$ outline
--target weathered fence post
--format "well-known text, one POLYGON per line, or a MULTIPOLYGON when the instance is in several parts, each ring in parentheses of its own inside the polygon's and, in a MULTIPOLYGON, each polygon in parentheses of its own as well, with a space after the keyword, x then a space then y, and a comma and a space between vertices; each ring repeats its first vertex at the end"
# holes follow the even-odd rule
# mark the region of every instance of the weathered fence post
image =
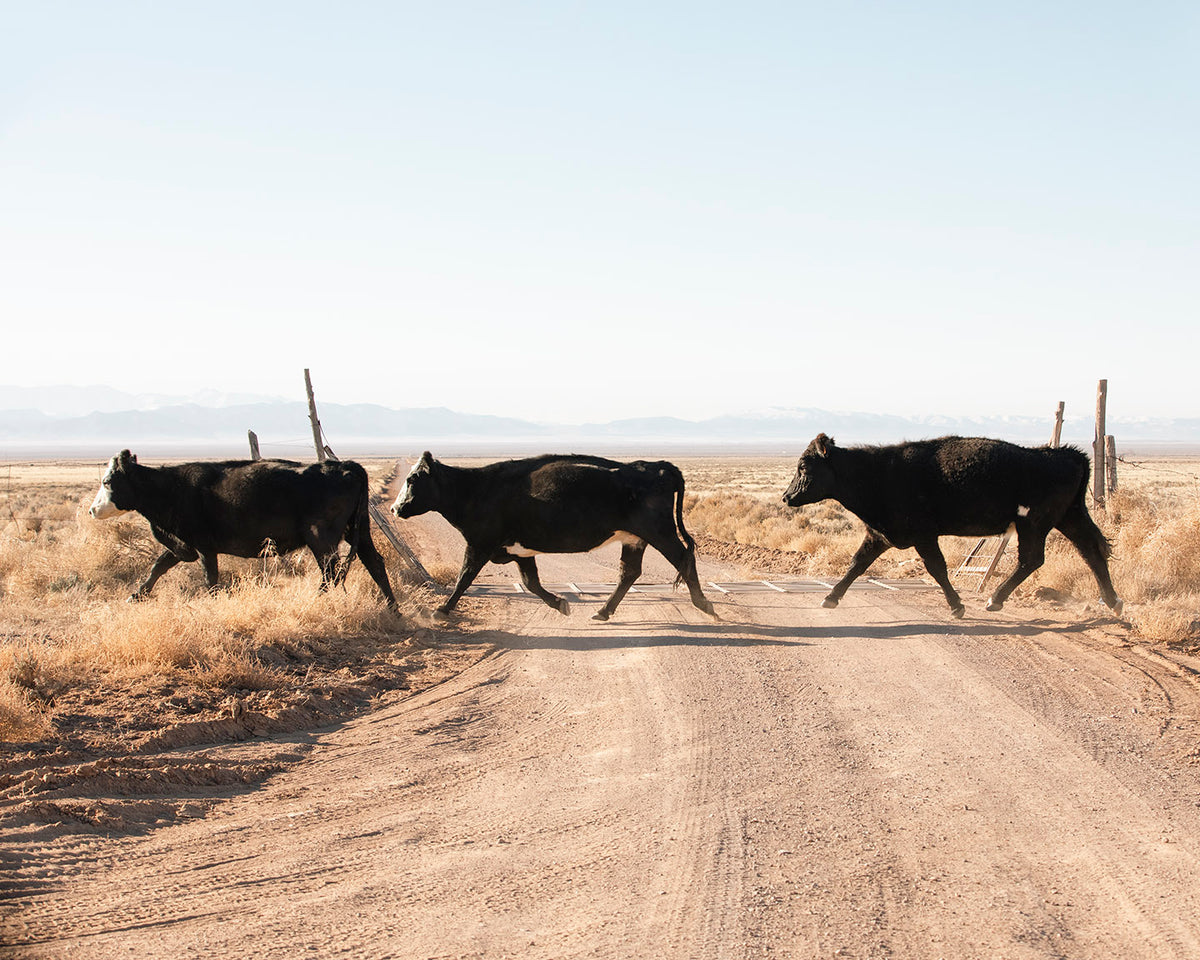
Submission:
POLYGON ((1105 440, 1106 432, 1105 421, 1106 409, 1107 379, 1100 379, 1098 385, 1096 408, 1096 418, 1093 448, 1093 502, 1095 506, 1101 508, 1105 507, 1105 483, 1106 471, 1105 467, 1106 455, 1105 440))
POLYGON ((305 368, 304 375, 310 418, 317 458, 318 462, 324 462, 327 458, 321 436, 321 428, 317 413, 309 369, 305 368))
POLYGON ((1050 446, 1057 449, 1060 446, 1062 429, 1064 420, 1065 401, 1059 401, 1057 407, 1050 446))
POLYGON ((1106 457, 1107 479, 1106 488, 1108 493, 1114 493, 1117 489, 1117 459, 1115 439, 1114 435, 1106 435, 1106 457))
MULTIPOLYGON (((398 536, 387 517, 377 505, 369 497, 368 510, 371 519, 396 550, 401 562, 408 567, 415 580, 422 583, 431 584, 435 583, 406 542, 398 536)), ((313 436, 319 462, 339 460, 333 450, 322 442, 322 432, 318 418, 309 369, 305 368, 304 372, 310 419, 313 430, 313 436)))
POLYGON ((262 459, 259 448, 258 439, 256 433, 252 430, 248 430, 248 437, 251 456, 251 459, 257 461, 262 459))

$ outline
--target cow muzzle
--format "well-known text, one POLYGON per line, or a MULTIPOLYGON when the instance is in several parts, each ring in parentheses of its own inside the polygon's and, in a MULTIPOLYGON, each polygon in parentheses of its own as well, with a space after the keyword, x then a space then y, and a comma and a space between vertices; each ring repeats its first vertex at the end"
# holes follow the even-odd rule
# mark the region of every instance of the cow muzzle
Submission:
POLYGON ((110 492, 105 488, 101 488, 88 511, 91 516, 96 519, 107 519, 125 512, 112 501, 110 492))

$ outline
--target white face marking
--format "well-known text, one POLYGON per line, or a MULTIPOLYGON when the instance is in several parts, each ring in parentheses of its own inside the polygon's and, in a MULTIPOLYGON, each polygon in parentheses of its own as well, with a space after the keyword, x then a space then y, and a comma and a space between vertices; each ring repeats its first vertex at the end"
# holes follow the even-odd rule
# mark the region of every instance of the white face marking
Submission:
POLYGON ((122 513, 129 512, 119 508, 112 502, 110 485, 114 473, 117 467, 117 458, 113 457, 110 461, 96 496, 89 510, 89 514, 95 519, 107 519, 122 513))
POLYGON ((1030 508, 1027 506, 1018 506, 1017 512, 1019 517, 1024 517, 1028 516, 1030 512, 1030 508))
POLYGON ((411 469, 398 495, 391 508, 391 511, 398 516, 400 508, 407 500, 411 499, 410 483, 408 483, 419 468, 419 464, 411 469))

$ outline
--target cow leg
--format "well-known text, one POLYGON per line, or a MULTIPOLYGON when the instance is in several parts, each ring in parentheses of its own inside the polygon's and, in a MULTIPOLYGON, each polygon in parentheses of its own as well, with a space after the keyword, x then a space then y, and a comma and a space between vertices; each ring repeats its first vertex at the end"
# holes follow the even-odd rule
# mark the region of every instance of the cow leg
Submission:
POLYGON ((131 595, 127 598, 127 602, 136 602, 148 597, 158 579, 166 572, 184 559, 170 550, 165 550, 154 562, 146 578, 131 595))
POLYGON ((606 622, 641 573, 646 544, 642 542, 641 546, 626 544, 622 546, 619 581, 614 591, 598 612, 593 615, 592 619, 606 622))
POLYGON ((564 615, 569 615, 570 609, 568 601, 546 590, 540 581, 535 559, 531 556, 516 558, 516 562, 524 587, 551 607, 564 615))
POLYGON ((437 613, 444 614, 451 612, 467 589, 488 561, 490 553, 481 551, 473 551, 468 545, 457 582, 449 598, 437 608, 437 613))
POLYGON ((338 581, 337 579, 340 556, 336 546, 331 550, 324 543, 310 543, 309 548, 317 562, 321 578, 319 588, 319 592, 326 592, 331 584, 336 585, 338 581))
POLYGON ((964 614, 965 608, 959 595, 950 582, 947 564, 936 537, 930 540, 917 543, 914 546, 925 565, 927 570, 941 588, 951 609, 951 615, 955 618, 961 618, 964 614))
POLYGON ((1018 565, 1014 571, 994 592, 986 604, 986 609, 990 611, 1000 610, 1006 600, 1016 587, 1026 579, 1044 563, 1045 555, 1045 542, 1048 530, 1034 528, 1026 524, 1017 524, 1018 546, 1018 565))
POLYGON ((690 550, 679 540, 672 521, 668 532, 664 532, 653 538, 647 538, 648 542, 653 546, 674 566, 678 573, 676 584, 683 583, 687 585, 692 603, 698 609, 716 619, 717 615, 713 605, 704 594, 701 588, 696 567, 694 549, 690 550))
POLYGON ((1100 588, 1102 597, 1107 605, 1120 617, 1123 610, 1123 603, 1117 595, 1112 583, 1107 563, 1110 549, 1101 531, 1081 504, 1075 503, 1056 526, 1076 548, 1092 571, 1100 588))
MULTIPOLYGON (((385 562, 375 546, 368 532, 364 531, 360 536, 358 547, 358 555, 384 597, 388 607, 394 611, 398 609, 396 598, 393 594, 387 574, 385 562)), ((346 570, 339 570, 340 577, 344 579, 346 570)), ((349 567, 349 561, 345 566, 349 567)))
POLYGON ((852 559, 851 565, 847 572, 824 599, 822 605, 826 608, 836 608, 851 584, 868 569, 873 562, 892 545, 887 540, 869 528, 866 536, 852 559))
POLYGON ((210 592, 216 590, 218 583, 218 556, 215 552, 211 554, 202 554, 200 558, 207 586, 210 592))

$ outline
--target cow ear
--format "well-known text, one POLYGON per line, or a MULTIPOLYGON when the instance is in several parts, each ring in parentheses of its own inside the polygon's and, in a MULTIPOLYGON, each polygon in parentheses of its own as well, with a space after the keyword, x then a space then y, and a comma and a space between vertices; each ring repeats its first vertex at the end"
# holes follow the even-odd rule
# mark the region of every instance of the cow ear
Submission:
POLYGON ((132 455, 130 450, 124 448, 119 455, 118 461, 121 467, 126 467, 132 463, 136 463, 136 458, 132 455))
POLYGON ((826 457, 830 448, 834 445, 834 441, 825 434, 821 433, 814 439, 814 445, 817 452, 821 457, 826 457))
POLYGON ((420 459, 419 464, 428 468, 432 466, 433 460, 432 454, 428 451, 424 451, 420 459))

